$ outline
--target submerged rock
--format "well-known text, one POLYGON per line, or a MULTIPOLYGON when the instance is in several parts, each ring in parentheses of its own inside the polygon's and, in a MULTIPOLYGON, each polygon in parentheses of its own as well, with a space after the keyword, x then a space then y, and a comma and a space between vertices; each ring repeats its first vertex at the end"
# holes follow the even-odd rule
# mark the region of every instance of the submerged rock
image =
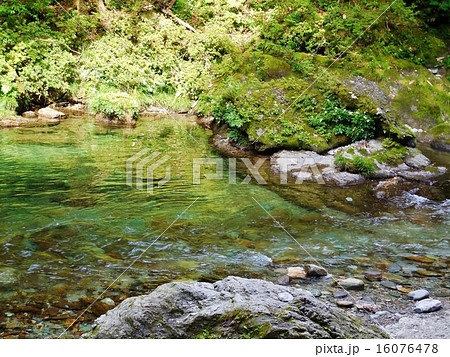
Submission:
POLYGON ((381 280, 382 278, 382 273, 378 271, 374 271, 370 270, 365 272, 364 273, 364 277, 370 281, 381 280))
POLYGON ((363 281, 359 279, 355 278, 349 278, 339 281, 339 286, 340 286, 345 289, 350 290, 363 290, 365 285, 363 281))
POLYGON ((306 291, 291 287, 283 287, 263 280, 229 277, 215 283, 199 283, 175 282, 161 285, 150 294, 126 299, 118 306, 96 320, 93 332, 83 337, 102 338, 192 338, 205 336, 220 338, 238 338, 244 335, 254 338, 384 338, 388 336, 377 327, 364 322, 322 302, 306 291))

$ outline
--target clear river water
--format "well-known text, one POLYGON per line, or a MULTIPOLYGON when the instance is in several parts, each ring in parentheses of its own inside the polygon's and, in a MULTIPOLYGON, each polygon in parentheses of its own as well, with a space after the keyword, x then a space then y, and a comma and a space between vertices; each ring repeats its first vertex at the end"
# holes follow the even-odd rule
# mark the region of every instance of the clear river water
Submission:
MULTIPOLYGON (((221 158, 208 141, 211 133, 200 127, 189 117, 177 116, 178 123, 171 118, 151 117, 140 120, 136 128, 109 128, 96 125, 92 117, 70 117, 54 127, 2 130, 0 139, 0 337, 55 337, 106 288, 113 283, 103 296, 117 303, 129 296, 146 293, 163 283, 183 279, 213 281, 232 275, 262 278, 275 281, 282 273, 282 268, 313 260, 303 247, 332 274, 358 276, 368 269, 388 271, 397 265, 411 267, 410 285, 419 284, 448 291, 450 187, 448 174, 432 186, 419 186, 401 190, 388 200, 378 200, 372 190, 373 183, 347 188, 338 188, 315 184, 279 185, 273 176, 267 185, 257 185, 254 179, 248 184, 241 184, 247 173, 239 163, 237 184, 230 184, 226 172, 223 179, 212 180, 202 179, 200 184, 193 184, 193 158, 221 158), (170 156, 171 180, 151 193, 126 185, 126 160, 144 148, 170 156), (433 264, 408 259, 409 256, 430 257, 433 264), (277 219, 302 246, 298 245, 271 217, 277 219), (196 138, 196 143, 186 131, 196 138)), ((89 310, 70 332, 75 336, 88 331, 97 312, 89 310)), ((450 154, 423 148, 435 163, 450 167, 450 154)), ((155 173, 163 178, 164 170, 155 173)))

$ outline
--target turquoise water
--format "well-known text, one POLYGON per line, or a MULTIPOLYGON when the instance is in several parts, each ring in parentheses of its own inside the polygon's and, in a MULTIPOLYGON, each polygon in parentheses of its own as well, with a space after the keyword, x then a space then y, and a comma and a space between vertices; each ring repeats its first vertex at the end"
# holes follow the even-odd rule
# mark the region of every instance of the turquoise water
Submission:
MULTIPOLYGON (((368 185, 347 189, 308 184, 297 186, 277 185, 274 176, 268 179, 269 185, 241 184, 247 172, 238 164, 238 184, 230 185, 226 173, 221 180, 202 180, 200 185, 192 184, 193 158, 211 157, 220 158, 208 142, 210 132, 198 127, 191 118, 179 116, 181 126, 169 118, 148 118, 140 121, 136 128, 106 128, 95 125, 92 118, 69 118, 56 127, 3 130, 0 137, 0 331, 4 336, 45 337, 57 334, 124 271, 122 277, 104 294, 118 303, 126 297, 146 292, 163 283, 178 279, 214 281, 229 275, 275 279, 281 274, 277 269, 311 259, 299 245, 291 239, 255 201, 256 200, 294 236, 300 244, 333 274, 345 275, 369 268, 385 269, 409 255, 432 256, 437 261, 426 270, 438 271, 441 277, 425 278, 445 287, 448 270, 448 234, 450 205, 447 176, 434 187, 425 187, 400 194, 388 201, 377 201, 368 185), (154 195, 126 185, 125 161, 145 147, 171 157, 172 179, 163 187, 154 187, 154 195), (185 131, 195 136, 196 143, 185 131)), ((90 310, 72 332, 75 336, 87 330, 97 313, 90 310)), ((431 152, 441 164, 448 164, 448 156, 431 152)), ((159 169, 155 176, 164 177, 164 170, 159 169)))

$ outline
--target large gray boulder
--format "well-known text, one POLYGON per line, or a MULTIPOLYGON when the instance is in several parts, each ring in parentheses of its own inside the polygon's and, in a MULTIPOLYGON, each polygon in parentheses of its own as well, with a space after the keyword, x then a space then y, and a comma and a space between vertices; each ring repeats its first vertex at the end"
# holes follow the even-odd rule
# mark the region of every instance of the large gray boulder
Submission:
POLYGON ((215 283, 193 282, 175 282, 162 285, 148 295, 125 299, 120 305, 98 318, 95 322, 93 332, 83 337, 102 338, 196 338, 200 337, 233 338, 247 337, 258 338, 385 338, 389 336, 377 327, 364 323, 360 320, 334 307, 329 306, 313 297, 309 292, 292 287, 287 287, 256 279, 247 279, 235 277, 229 277, 215 283))

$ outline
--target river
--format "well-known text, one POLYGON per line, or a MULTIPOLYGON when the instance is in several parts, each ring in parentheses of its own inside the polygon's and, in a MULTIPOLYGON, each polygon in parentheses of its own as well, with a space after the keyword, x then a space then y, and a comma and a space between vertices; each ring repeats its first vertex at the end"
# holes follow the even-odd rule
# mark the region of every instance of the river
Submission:
MULTIPOLYGON (((247 173, 239 163, 236 184, 230 184, 226 169, 222 179, 201 179, 200 184, 193 184, 193 160, 197 158, 222 158, 208 142, 211 132, 201 128, 189 117, 177 116, 175 121, 171 118, 151 117, 140 120, 136 128, 109 128, 96 125, 92 117, 70 117, 54 127, 3 130, 0 139, 0 336, 49 337, 56 336, 105 289, 110 286, 103 296, 118 302, 129 296, 146 293, 160 284, 179 279, 214 281, 230 275, 262 278, 275 281, 282 273, 282 268, 315 259, 333 274, 358 276, 366 269, 390 270, 396 264, 412 266, 413 275, 408 280, 411 286, 428 286, 435 290, 448 291, 450 194, 447 174, 434 185, 402 191, 388 200, 376 200, 371 183, 345 189, 314 184, 279 185, 273 177, 266 185, 258 185, 254 179, 248 184, 242 184, 247 173), (170 156, 171 179, 161 187, 155 186, 153 193, 126 185, 126 160, 144 148, 170 156), (433 264, 407 260, 408 256, 432 257, 433 264), (274 217, 290 233, 292 238, 275 222, 274 217), (416 273, 418 268, 428 272, 421 275, 416 273)), ((87 312, 73 331, 74 337, 88 331, 96 313, 87 312)), ((450 168, 450 155, 425 148, 425 152, 435 161, 450 168)), ((158 170, 157 178, 164 177, 164 171, 158 170)), ((215 172, 211 166, 201 172, 215 172)))

